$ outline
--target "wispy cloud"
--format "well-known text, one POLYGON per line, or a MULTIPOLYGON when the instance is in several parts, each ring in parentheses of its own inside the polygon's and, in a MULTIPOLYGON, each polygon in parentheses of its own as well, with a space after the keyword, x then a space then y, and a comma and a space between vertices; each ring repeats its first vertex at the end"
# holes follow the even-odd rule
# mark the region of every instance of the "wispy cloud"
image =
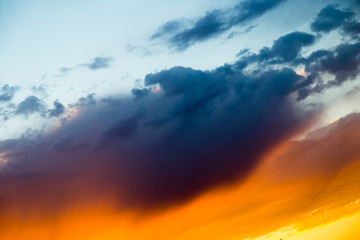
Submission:
POLYGON ((80 64, 79 66, 83 66, 88 68, 90 70, 94 71, 96 70, 109 68, 111 65, 112 60, 113 62, 113 58, 111 57, 102 57, 98 56, 100 57, 95 57, 92 61, 92 62, 84 64, 80 64))
POLYGON ((62 76, 70 74, 72 71, 78 68, 86 68, 92 71, 96 71, 102 69, 106 69, 111 67, 111 63, 114 61, 113 57, 107 57, 100 56, 93 58, 90 62, 86 63, 82 63, 77 65, 74 67, 63 67, 59 68, 58 73, 59 76, 62 76))
POLYGON ((159 27, 158 31, 153 34, 151 38, 152 40, 159 39, 163 39, 172 47, 179 51, 182 51, 199 42, 205 41, 218 36, 226 32, 236 26, 244 26, 279 5, 283 0, 247 0, 241 2, 232 8, 223 10, 218 9, 208 12, 201 18, 195 21, 185 20, 187 19, 172 20, 159 27))

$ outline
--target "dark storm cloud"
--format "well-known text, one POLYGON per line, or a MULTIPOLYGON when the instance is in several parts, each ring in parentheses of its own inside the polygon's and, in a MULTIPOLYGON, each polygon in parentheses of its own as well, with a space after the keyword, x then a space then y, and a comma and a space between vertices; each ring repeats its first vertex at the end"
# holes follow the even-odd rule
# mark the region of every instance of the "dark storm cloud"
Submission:
POLYGON ((20 87, 16 87, 12 86, 12 87, 7 84, 4 84, 0 89, 0 103, 3 102, 8 102, 12 100, 16 92, 19 88, 20 87))
POLYGON ((110 144, 115 141, 121 139, 126 139, 134 134, 135 132, 139 127, 140 118, 140 114, 134 116, 127 119, 117 121, 103 134, 102 139, 100 143, 100 147, 104 147, 106 145, 110 144))
POLYGON ((251 21, 262 16, 268 11, 272 9, 285 0, 248 0, 239 3, 231 9, 221 10, 217 9, 206 13, 205 16, 195 21, 192 26, 188 27, 184 24, 184 20, 173 20, 168 22, 161 26, 157 32, 152 35, 152 39, 161 38, 165 37, 170 45, 179 51, 184 50, 195 43, 207 40, 217 36, 227 31, 236 26, 243 26, 247 24, 251 21))
POLYGON ((15 113, 18 114, 27 116, 34 113, 44 113, 44 112, 46 109, 46 107, 42 100, 34 96, 28 96, 25 100, 21 102, 17 105, 15 113))
POLYGON ((194 112, 199 108, 202 108, 207 102, 225 92, 227 87, 226 81, 222 80, 220 76, 215 72, 213 73, 196 70, 189 68, 179 67, 175 67, 168 71, 161 71, 160 73, 150 74, 145 77, 145 86, 159 84, 164 90, 167 97, 172 97, 181 96, 183 100, 173 107, 173 113, 185 116, 194 112))
POLYGON ((0 171, 0 200, 11 208, 43 210, 48 208, 57 209, 81 199, 81 203, 106 196, 116 197, 120 208, 157 208, 181 203, 213 188, 239 181, 246 177, 264 154, 303 127, 311 117, 310 112, 303 111, 295 106, 291 96, 299 89, 300 84, 304 79, 289 68, 246 74, 235 64, 229 64, 210 71, 203 71, 181 67, 176 67, 145 76, 145 84, 148 92, 135 100, 124 98, 114 102, 102 101, 92 104, 82 105, 77 117, 63 124, 60 129, 38 140, 19 139, 0 143, 0 151, 17 154, 9 158, 9 164, 0 171))

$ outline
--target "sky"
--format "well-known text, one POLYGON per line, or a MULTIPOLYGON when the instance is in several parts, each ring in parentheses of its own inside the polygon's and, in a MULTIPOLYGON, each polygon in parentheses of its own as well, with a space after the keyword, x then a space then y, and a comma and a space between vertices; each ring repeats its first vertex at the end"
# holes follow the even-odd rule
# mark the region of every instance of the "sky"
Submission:
POLYGON ((115 239, 218 239, 241 240, 358 239, 360 219, 360 2, 356 0, 234 0, 212 1, 138 0, 134 1, 96 0, 60 1, 28 0, 0 1, 0 239, 10 240, 115 239))

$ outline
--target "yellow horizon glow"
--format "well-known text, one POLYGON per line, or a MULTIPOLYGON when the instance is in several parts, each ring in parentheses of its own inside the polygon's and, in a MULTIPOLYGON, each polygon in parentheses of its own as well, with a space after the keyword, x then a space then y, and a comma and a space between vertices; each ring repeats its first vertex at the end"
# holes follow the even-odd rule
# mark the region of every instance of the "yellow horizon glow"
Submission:
MULTIPOLYGON (((53 219, 30 218, 26 221, 8 218, 0 219, 0 240, 44 240, 48 239, 65 240, 73 239, 82 240, 102 239, 106 240, 125 239, 129 240, 156 239, 172 239, 177 240, 200 239, 260 240, 287 239, 292 240, 309 239, 317 239, 323 233, 328 232, 330 236, 356 236, 359 232, 355 226, 359 221, 360 215, 344 218, 351 214, 360 213, 360 202, 358 194, 351 191, 339 196, 335 193, 339 185, 348 184, 350 189, 354 188, 360 184, 359 178, 356 173, 360 171, 360 161, 356 161, 342 169, 320 194, 315 195, 321 204, 309 204, 313 197, 314 193, 308 190, 317 182, 321 183, 322 179, 309 178, 290 181, 274 174, 274 168, 277 167, 272 158, 278 153, 268 154, 269 159, 263 162, 245 183, 216 190, 205 194, 184 205, 144 216, 138 213, 119 211, 114 208, 112 204, 105 204, 80 210, 75 209, 53 219), (346 223, 352 223, 354 227, 348 227, 349 234, 342 233, 341 227, 346 223), (331 229, 338 231, 330 234, 331 229)), ((335 240, 348 238, 326 238, 335 240)), ((282 152, 282 148, 277 152, 282 152)))

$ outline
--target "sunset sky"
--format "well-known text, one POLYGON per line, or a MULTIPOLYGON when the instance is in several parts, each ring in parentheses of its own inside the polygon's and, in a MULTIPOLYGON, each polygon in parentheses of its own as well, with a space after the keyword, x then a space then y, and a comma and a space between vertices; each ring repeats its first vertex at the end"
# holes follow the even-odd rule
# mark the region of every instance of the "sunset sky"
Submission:
POLYGON ((359 240, 360 234, 360 0, 235 0, 211 1, 140 0, 130 1, 102 0, 55 1, 35 0, 0 0, 0 240, 119 240, 200 239, 213 240, 359 240))

